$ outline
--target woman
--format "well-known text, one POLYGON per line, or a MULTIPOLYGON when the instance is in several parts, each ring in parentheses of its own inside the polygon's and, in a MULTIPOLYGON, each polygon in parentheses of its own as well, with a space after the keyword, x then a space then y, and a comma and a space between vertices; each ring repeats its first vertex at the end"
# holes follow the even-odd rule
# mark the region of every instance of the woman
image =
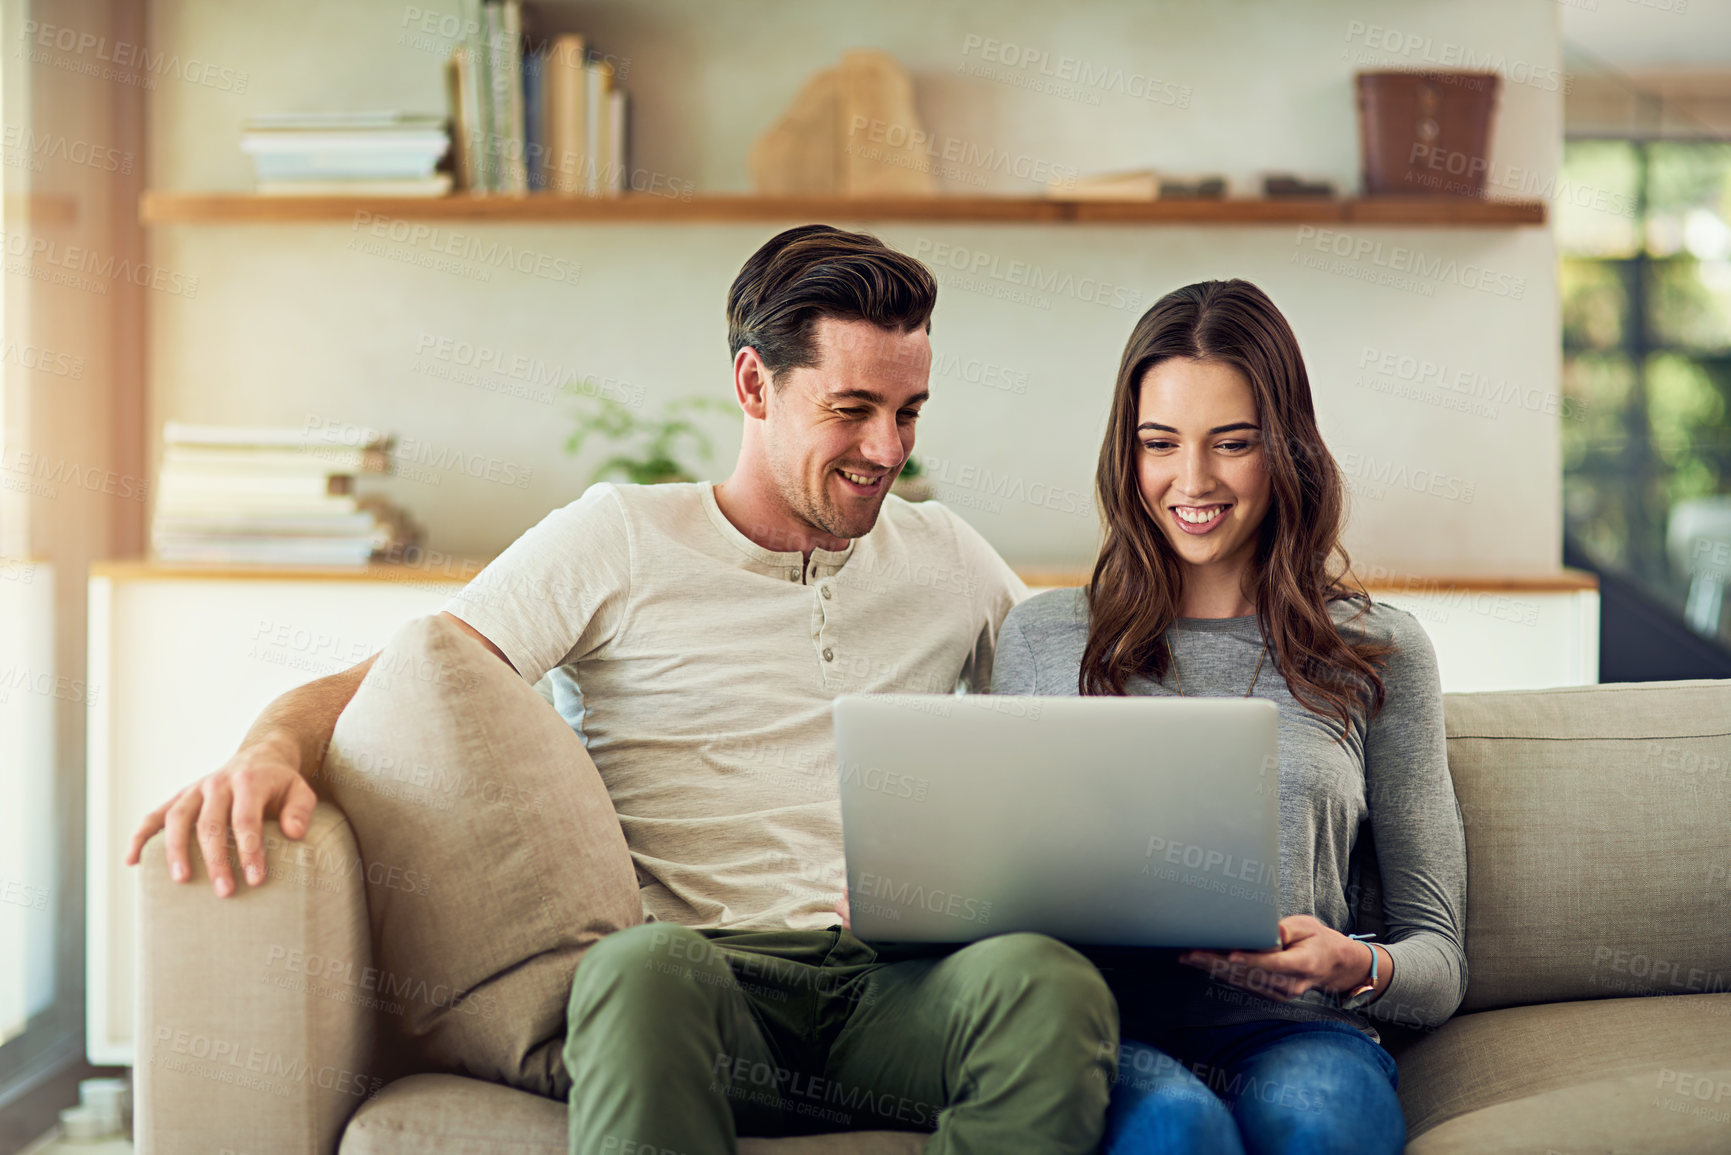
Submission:
POLYGON ((1119 998, 1124 1039, 1103 1152, 1399 1152, 1405 1139, 1395 1065, 1362 1011, 1407 1025, 1439 1024, 1457 1008, 1467 981, 1461 931, 1465 889, 1464 837, 1446 763, 1440 686, 1433 651, 1415 619, 1344 585, 1341 474, 1318 434, 1307 376, 1295 336, 1268 296, 1246 281, 1189 285, 1162 298, 1138 322, 1123 356, 1096 481, 1105 527, 1104 544, 1088 586, 1031 597, 1007 616, 997 650, 993 692, 1032 694, 1258 696, 1276 701, 1280 712, 1281 950, 1262 952, 1199 951, 1107 971, 1119 998), (1357 935, 1349 856, 1366 820, 1380 865, 1385 936, 1357 935))

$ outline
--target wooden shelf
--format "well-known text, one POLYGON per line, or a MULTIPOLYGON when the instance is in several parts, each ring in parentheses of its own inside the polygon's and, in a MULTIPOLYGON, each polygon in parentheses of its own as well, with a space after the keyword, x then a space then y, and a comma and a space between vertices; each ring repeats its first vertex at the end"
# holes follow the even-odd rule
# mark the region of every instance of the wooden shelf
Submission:
POLYGON ((676 199, 653 195, 594 198, 457 194, 435 198, 262 196, 254 193, 149 191, 140 196, 140 220, 146 224, 272 224, 353 221, 359 212, 394 219, 460 221, 476 223, 734 223, 820 220, 1163 225, 1246 225, 1311 224, 1482 228, 1544 225, 1548 215, 1543 201, 1496 201, 1459 198, 1374 198, 1319 200, 1205 200, 1109 201, 1032 197, 962 197, 886 198, 774 197, 722 194, 676 199))
MULTIPOLYGON (((486 566, 488 558, 442 558, 438 566, 375 563, 362 567, 310 567, 220 564, 170 563, 141 559, 104 559, 90 562, 89 576, 128 581, 151 580, 274 580, 407 581, 464 583, 486 566)), ((1597 590, 1597 576, 1582 570, 1564 569, 1542 574, 1446 576, 1404 575, 1376 575, 1365 582, 1367 589, 1381 593, 1433 594, 1462 592, 1519 593, 1571 593, 1597 590)), ((1036 587, 1072 587, 1086 584, 1090 572, 1083 568, 1029 567, 1015 569, 1026 584, 1036 587)))

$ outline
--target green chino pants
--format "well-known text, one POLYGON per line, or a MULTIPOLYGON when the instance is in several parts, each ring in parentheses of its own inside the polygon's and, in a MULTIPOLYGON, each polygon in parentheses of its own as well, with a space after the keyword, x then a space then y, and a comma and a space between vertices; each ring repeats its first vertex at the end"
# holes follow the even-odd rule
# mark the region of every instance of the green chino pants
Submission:
POLYGON ((609 934, 587 952, 572 983, 564 1058, 573 1082, 569 1102, 569 1142, 573 1155, 735 1155, 738 1135, 772 1136, 873 1129, 930 1131, 924 1155, 1086 1155, 1101 1139, 1118 1044, 1116 1003, 1096 968, 1072 948, 1041 935, 1007 933, 943 953, 876 950, 843 929, 700 931, 669 923, 652 923, 609 934))

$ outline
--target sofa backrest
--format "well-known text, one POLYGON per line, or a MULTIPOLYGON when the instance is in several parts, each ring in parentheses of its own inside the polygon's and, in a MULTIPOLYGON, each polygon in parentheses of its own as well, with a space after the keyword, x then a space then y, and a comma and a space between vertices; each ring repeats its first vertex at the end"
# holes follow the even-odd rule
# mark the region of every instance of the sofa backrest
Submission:
POLYGON ((1467 937, 1469 984, 1461 1012, 1530 1003, 1653 994, 1731 991, 1731 680, 1627 684, 1536 691, 1445 695, 1448 760, 1465 824, 1468 862, 1467 937))

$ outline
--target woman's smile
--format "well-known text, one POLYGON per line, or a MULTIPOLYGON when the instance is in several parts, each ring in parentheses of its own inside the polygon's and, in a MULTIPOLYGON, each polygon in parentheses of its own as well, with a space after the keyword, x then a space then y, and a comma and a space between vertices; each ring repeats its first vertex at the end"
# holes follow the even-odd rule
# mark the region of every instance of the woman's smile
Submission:
POLYGON ((1190 535, 1204 535, 1210 532, 1224 521, 1224 516, 1233 506, 1229 503, 1217 503, 1208 505, 1178 505, 1170 507, 1179 528, 1190 535))

